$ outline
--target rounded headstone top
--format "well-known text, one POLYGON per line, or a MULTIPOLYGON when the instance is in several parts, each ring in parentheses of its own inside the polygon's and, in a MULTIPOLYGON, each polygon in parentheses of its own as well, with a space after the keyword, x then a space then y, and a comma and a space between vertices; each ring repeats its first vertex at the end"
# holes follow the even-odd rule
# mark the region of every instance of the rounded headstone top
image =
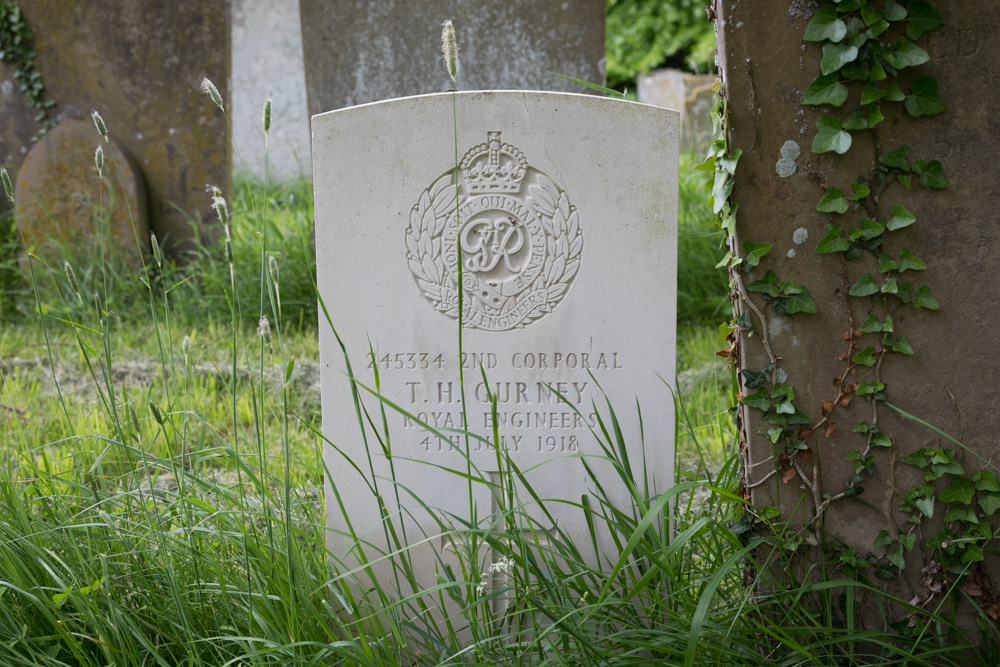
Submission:
POLYGON ((141 253, 148 251, 149 236, 145 186, 141 174, 133 161, 113 138, 105 142, 90 121, 66 120, 46 134, 28 153, 17 176, 15 190, 16 222, 28 245, 43 256, 52 257, 72 245, 77 257, 85 256, 88 249, 93 247, 97 259, 102 232, 109 239, 108 252, 138 262, 140 255, 136 247, 137 237, 141 253), (100 145, 104 153, 104 172, 99 176, 95 161, 95 151, 100 145))

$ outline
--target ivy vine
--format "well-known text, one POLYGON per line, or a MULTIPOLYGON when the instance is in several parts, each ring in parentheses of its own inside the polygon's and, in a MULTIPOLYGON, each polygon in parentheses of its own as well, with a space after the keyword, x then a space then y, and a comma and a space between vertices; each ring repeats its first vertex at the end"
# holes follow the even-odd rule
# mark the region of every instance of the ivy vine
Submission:
MULTIPOLYGON (((905 191, 912 187, 943 189, 950 186, 940 160, 914 157, 908 144, 882 148, 878 127, 888 113, 917 119, 942 113, 947 107, 932 76, 920 76, 905 87, 897 80, 901 71, 928 63, 930 56, 917 41, 943 24, 942 17, 924 0, 828 0, 816 9, 803 37, 823 50, 818 74, 802 95, 801 104, 833 110, 817 120, 811 152, 845 154, 855 146, 855 134, 868 133, 874 150, 871 170, 849 183, 825 185, 815 209, 831 218, 815 249, 818 254, 842 256, 839 293, 844 296, 848 321, 840 360, 845 364, 830 400, 822 402, 819 418, 809 416, 795 405, 795 390, 768 341, 768 313, 786 315, 815 313, 818 309, 805 286, 782 280, 772 269, 746 286, 743 278, 771 251, 771 244, 747 241, 735 247, 736 207, 730 200, 740 151, 729 149, 726 101, 721 95, 712 116, 717 138, 700 168, 714 172, 710 205, 729 240, 729 251, 720 265, 730 267, 736 318, 724 329, 730 348, 720 354, 736 359, 739 335, 758 336, 769 362, 763 369, 741 369, 742 390, 737 397, 740 405, 762 413, 762 434, 774 448, 774 469, 747 489, 764 484, 776 476, 785 483, 797 480, 811 495, 811 520, 816 522, 832 503, 864 494, 863 481, 878 474, 880 458, 892 458, 925 471, 920 486, 899 492, 903 526, 892 515, 865 554, 833 538, 823 542, 845 572, 863 579, 869 571, 877 578, 896 579, 906 567, 906 555, 921 545, 922 594, 913 602, 918 605, 958 586, 968 596, 987 595, 989 577, 975 565, 984 559, 984 545, 997 535, 989 519, 1000 509, 1000 482, 991 470, 965 471, 952 447, 923 448, 898 458, 893 437, 881 429, 879 415, 889 404, 889 383, 881 369, 887 355, 913 356, 916 350, 892 319, 899 308, 934 311, 941 307, 928 285, 917 279, 929 266, 907 245, 905 229, 919 221, 906 205, 905 191), (868 402, 872 414, 851 428, 861 441, 845 456, 854 469, 837 492, 828 492, 823 486, 815 453, 815 432, 829 437, 836 427, 833 416, 856 399, 868 402), (930 518, 940 518, 940 528, 928 538, 918 528, 930 518), (762 309, 748 296, 756 292, 764 302, 762 309), (854 311, 864 312, 856 323, 854 311)), ((819 540, 782 531, 782 545, 793 552, 819 544, 819 540)), ((776 508, 760 508, 761 519, 778 517, 776 508)), ((920 624, 910 617, 899 627, 906 632, 920 624)), ((1000 607, 1000 600, 981 599, 979 604, 1000 607)))
POLYGON ((48 96, 41 76, 35 65, 36 53, 33 48, 33 35, 30 25, 17 3, 10 0, 0 0, 0 59, 14 67, 14 78, 20 81, 20 90, 26 97, 30 106, 39 111, 33 119, 41 126, 31 139, 35 142, 57 123, 49 115, 49 111, 55 104, 54 100, 48 96))

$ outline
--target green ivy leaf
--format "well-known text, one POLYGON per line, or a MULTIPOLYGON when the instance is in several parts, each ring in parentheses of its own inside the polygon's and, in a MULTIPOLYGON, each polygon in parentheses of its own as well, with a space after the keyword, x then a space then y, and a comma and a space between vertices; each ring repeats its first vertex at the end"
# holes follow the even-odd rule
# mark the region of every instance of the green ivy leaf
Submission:
POLYGON ((826 42, 822 47, 823 56, 820 69, 823 75, 828 75, 837 71, 845 65, 856 60, 858 53, 858 47, 830 42, 826 42))
POLYGON ((889 23, 883 19, 879 19, 870 26, 866 32, 867 36, 872 39, 876 38, 889 28, 889 23))
POLYGON ((901 335, 898 339, 894 341, 891 347, 892 351, 907 355, 911 355, 914 353, 912 348, 905 337, 901 335))
POLYGON ((833 0, 838 6, 838 12, 845 13, 856 11, 866 4, 866 0, 833 0))
POLYGON ((766 413, 770 409, 771 405, 768 399, 766 390, 764 388, 760 388, 757 392, 749 396, 744 396, 741 400, 741 404, 748 407, 758 409, 766 413))
POLYGON ((870 4, 866 4, 862 9, 861 15, 866 27, 871 25, 883 18, 882 12, 874 9, 870 4))
POLYGON ((881 324, 874 313, 872 313, 860 324, 859 330, 863 333, 874 333, 881 332, 883 329, 881 324))
POLYGON ((952 506, 943 519, 946 524, 953 521, 961 521, 973 524, 978 524, 979 522, 974 510, 970 508, 959 506, 952 506))
POLYGON ((914 500, 914 505, 922 514, 928 518, 933 518, 935 500, 932 496, 928 498, 919 498, 914 500))
POLYGON ((839 154, 845 154, 850 147, 852 142, 851 135, 842 129, 842 120, 835 116, 824 116, 816 122, 817 133, 812 144, 812 153, 819 153, 833 151, 839 154))
POLYGON ((849 247, 849 243, 847 239, 841 237, 841 226, 828 224, 826 234, 819 242, 815 251, 820 254, 829 254, 846 251, 849 247))
POLYGON ((886 0, 883 11, 883 17, 889 21, 899 21, 905 19, 907 15, 907 10, 901 5, 894 0, 886 0))
POLYGON ((858 107, 846 118, 843 121, 842 128, 849 130, 857 130, 866 129, 868 126, 868 120, 865 114, 865 107, 858 107))
POLYGON ((742 250, 747 255, 742 259, 747 270, 757 266, 762 258, 772 249, 772 244, 744 241, 741 246, 742 250))
POLYGON ((906 464, 918 467, 922 469, 927 467, 929 463, 926 455, 927 451, 925 448, 920 448, 912 453, 901 458, 901 461, 906 464))
POLYGON ((817 312, 817 306, 804 287, 801 293, 791 297, 787 304, 787 309, 788 313, 793 315, 800 312, 810 314, 817 312))
POLYGON ((848 200, 844 197, 841 189, 836 187, 830 187, 817 205, 817 211, 823 212, 844 214, 850 206, 848 200))
POLYGON ((905 98, 904 106, 911 116, 916 117, 931 115, 935 115, 944 111, 946 106, 944 101, 937 92, 938 84, 936 80, 928 76, 924 76, 913 82, 910 87, 911 95, 905 98))
POLYGON ((883 391, 887 386, 883 383, 871 380, 873 381, 864 381, 860 383, 856 391, 856 395, 861 396, 870 395, 874 396, 883 391))
POLYGON ((943 19, 931 6, 924 2, 919 1, 915 2, 911 1, 908 6, 908 12, 909 16, 906 26, 906 34, 911 39, 917 39, 925 33, 933 30, 939 27, 943 24, 943 19))
POLYGON ((841 83, 837 74, 818 76, 807 88, 803 94, 801 104, 817 106, 822 105, 841 106, 847 98, 849 93, 847 87, 841 83))
POLYGON ((920 183, 926 187, 941 189, 948 187, 949 183, 943 172, 942 167, 939 161, 935 160, 928 163, 921 161, 917 161, 914 166, 914 170, 919 176, 920 183))
POLYGON ((886 99, 891 102, 899 102, 904 100, 905 96, 897 83, 892 82, 887 84, 886 89, 887 94, 886 99))
POLYGON ((922 308, 926 308, 930 310, 939 310, 940 306, 938 301, 934 297, 930 296, 930 292, 929 287, 925 285, 917 289, 916 294, 914 295, 911 303, 915 309, 922 308))
POLYGON ((910 152, 910 145, 904 145, 899 148, 888 152, 880 157, 880 162, 888 167, 900 169, 906 171, 910 170, 910 165, 906 158, 907 158, 910 152))
POLYGON ((882 529, 884 530, 880 530, 874 542, 874 546, 879 547, 883 547, 890 546, 893 541, 888 532, 889 531, 882 529))
POLYGON ((860 201, 867 197, 870 193, 870 188, 865 182, 857 181, 851 184, 851 189, 854 196, 854 201, 860 201))
POLYGON ((869 241, 879 236, 884 232, 885 228, 881 223, 865 218, 859 222, 859 228, 852 228, 850 232, 850 237, 852 241, 869 241))
POLYGON ((897 283, 897 278, 894 277, 887 280, 885 284, 880 288, 880 293, 891 294, 897 294, 899 290, 897 283))
POLYGON ((944 490, 939 494, 938 499, 942 502, 956 503, 956 502, 968 505, 972 502, 975 492, 972 481, 964 477, 955 477, 949 487, 944 490))
POLYGON ((896 551, 887 553, 886 558, 891 564, 902 570, 905 568, 905 560, 902 547, 896 551))
POLYGON ((973 478, 977 491, 994 492, 1000 493, 1000 483, 997 482, 993 471, 976 473, 973 478))
MULTIPOLYGON (((968 564, 972 562, 979 562, 984 560, 984 553, 981 547, 977 544, 969 543, 965 548, 960 558, 961 564, 968 564)), ((978 519, 970 523, 978 523, 978 519)))
POLYGON ((796 411, 791 401, 786 399, 779 402, 775 407, 776 413, 781 414, 786 414, 793 415, 796 411))
POLYGON ((712 208, 714 215, 719 215, 727 204, 727 200, 734 186, 734 182, 730 176, 723 171, 716 171, 714 175, 714 182, 712 192, 712 197, 713 203, 712 208))
POLYGON ((885 118, 884 117, 877 104, 870 104, 868 107, 868 121, 867 126, 869 129, 874 127, 885 118))
POLYGON ((1000 507, 1000 494, 994 493, 990 493, 979 498, 978 503, 983 512, 987 516, 992 516, 1000 507))
POLYGON ((912 550, 915 544, 916 536, 914 533, 905 534, 900 531, 899 534, 899 540, 902 546, 908 551, 912 550))
POLYGON ((874 349, 873 347, 869 346, 859 352, 853 356, 852 361, 855 363, 870 367, 875 364, 874 349))
POLYGON ((851 432, 860 433, 867 433, 871 430, 872 426, 867 423, 863 420, 859 420, 853 428, 851 432))
POLYGON ((742 154, 742 149, 737 149, 729 157, 720 156, 718 160, 718 165, 722 170, 731 175, 735 174, 737 164, 742 154))
POLYGON ((773 270, 768 270, 764 277, 755 281, 747 286, 747 290, 753 292, 761 293, 774 298, 779 295, 779 289, 775 284, 777 277, 773 270))
POLYGON ((893 261, 889 255, 882 253, 879 257, 879 273, 886 273, 894 270, 899 271, 899 263, 894 260, 893 261))
MULTIPOLYGON (((880 89, 873 83, 869 83, 864 86, 861 98, 861 104, 865 105, 876 102, 884 98, 888 95, 888 91, 884 89, 880 89)), ((856 128, 848 128, 852 130, 856 128)))
POLYGON ((907 67, 918 66, 928 62, 930 58, 928 53, 919 47, 912 41, 904 37, 900 37, 897 41, 894 52, 887 54, 886 59, 890 65, 898 70, 907 67))
POLYGON ((766 434, 768 438, 772 445, 777 443, 785 433, 786 429, 780 427, 776 427, 767 430, 766 434))
POLYGON ((891 216, 885 226, 891 231, 899 230, 912 224, 916 221, 915 216, 911 213, 902 205, 895 205, 891 212, 891 216))
POLYGON ((926 263, 921 259, 913 255, 907 248, 903 247, 900 252, 902 259, 899 263, 899 272, 901 273, 907 270, 926 270, 926 263))
POLYGON ((888 448, 892 447, 892 441, 890 437, 884 433, 880 432, 876 432, 871 434, 870 433, 869 441, 872 447, 883 448, 888 448))
POLYGON ((803 39, 807 41, 817 41, 828 40, 834 42, 840 42, 847 34, 847 26, 838 16, 836 6, 827 4, 819 7, 815 12, 811 21, 805 31, 803 39))
POLYGON ((744 386, 749 389, 755 389, 765 384, 768 380, 768 376, 766 372, 749 369, 744 369, 740 371, 744 379, 744 386))
POLYGON ((866 272, 862 277, 858 279, 848 292, 852 296, 862 297, 873 295, 879 292, 879 286, 874 281, 872 274, 866 272))

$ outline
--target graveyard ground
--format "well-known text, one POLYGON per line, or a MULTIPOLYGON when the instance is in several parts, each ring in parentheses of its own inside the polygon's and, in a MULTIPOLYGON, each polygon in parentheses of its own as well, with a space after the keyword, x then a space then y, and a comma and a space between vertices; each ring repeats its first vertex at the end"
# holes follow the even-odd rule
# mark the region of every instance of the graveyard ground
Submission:
MULTIPOLYGON (((719 233, 707 227, 703 179, 687 159, 682 162, 678 373, 681 404, 677 444, 681 473, 673 541, 649 527, 669 497, 649 506, 647 515, 607 517, 623 545, 623 560, 597 572, 572 564, 573 544, 554 545, 546 555, 521 542, 523 558, 506 562, 508 604, 495 606, 478 592, 485 571, 473 553, 439 590, 399 597, 368 582, 359 589, 343 586, 324 561, 323 470, 319 415, 311 194, 306 186, 239 187, 233 206, 233 265, 220 246, 204 248, 184 266, 152 260, 144 273, 71 247, 23 275, 9 237, 2 256, 4 326, 0 336, 0 664, 90 665, 483 664, 692 664, 696 657, 717 664, 758 664, 765 658, 796 664, 835 664, 864 640, 914 664, 957 664, 933 644, 905 641, 891 633, 842 626, 823 585, 774 586, 768 596, 753 596, 743 580, 752 569, 748 523, 740 519, 739 470, 728 409, 733 402, 729 365, 714 353, 720 348, 718 323, 727 319, 726 279, 716 268, 719 233), (463 604, 469 629, 423 622, 426 605, 442 604, 446 595, 463 604)), ((396 575, 407 589, 406 550, 393 556, 396 575)), ((476 526, 463 532, 483 546, 499 538, 476 526)))

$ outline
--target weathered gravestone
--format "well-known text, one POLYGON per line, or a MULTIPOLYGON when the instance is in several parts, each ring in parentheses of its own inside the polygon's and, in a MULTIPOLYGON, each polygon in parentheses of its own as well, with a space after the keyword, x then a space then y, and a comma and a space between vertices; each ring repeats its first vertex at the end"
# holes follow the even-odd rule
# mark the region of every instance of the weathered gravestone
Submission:
POLYGON ((436 92, 454 87, 440 64, 439 45, 425 36, 439 34, 442 20, 454 19, 462 62, 457 82, 461 89, 522 89, 587 92, 587 88, 548 73, 553 72, 595 83, 604 83, 604 40, 606 3, 602 0, 441 0, 423 3, 370 2, 366 0, 301 0, 302 37, 310 114, 386 99, 436 92))
MULTIPOLYGON (((469 439, 470 459, 485 480, 501 484, 492 426, 497 426, 500 443, 541 496, 579 503, 582 495, 596 492, 579 457, 585 456, 615 503, 629 507, 627 488, 607 463, 591 430, 604 406, 601 387, 616 407, 637 485, 642 488, 647 475, 650 495, 673 486, 673 407, 670 390, 675 366, 676 243, 678 131, 676 111, 586 95, 505 91, 457 93, 457 206, 452 93, 412 97, 335 111, 312 118, 319 291, 359 382, 373 388, 376 368, 383 396, 408 414, 386 406, 393 470, 370 427, 362 438, 343 352, 330 326, 320 324, 323 427, 326 436, 328 547, 348 568, 355 564, 359 547, 349 535, 345 515, 359 539, 386 549, 379 508, 368 489, 378 486, 392 522, 408 525, 408 536, 443 554, 449 546, 435 522, 410 493, 441 515, 469 518, 470 499, 465 474, 465 435, 450 429, 431 434, 419 421, 442 430, 463 426, 458 357, 458 250, 463 268, 465 406, 470 431, 486 440, 469 439), (494 419, 486 384, 498 400, 494 419), (397 506, 391 476, 402 485, 397 506)), ((585 553, 591 540, 581 509, 550 502, 552 515, 585 553)), ((473 484, 473 500, 480 525, 500 525, 489 487, 473 484)), ((421 551, 419 578, 433 584, 434 558, 421 551)), ((521 499, 542 532, 551 528, 525 493, 521 499)), ((378 418, 378 401, 359 387, 370 414, 378 418)))
POLYGON ((89 246, 96 258, 103 233, 109 256, 118 255, 135 265, 140 264, 140 253, 146 251, 149 245, 147 209, 145 188, 137 167, 112 136, 109 143, 96 138, 95 125, 89 121, 68 120, 46 134, 29 152, 16 176, 15 199, 17 206, 17 225, 35 253, 54 261, 45 248, 53 242, 62 246, 76 245, 78 249, 89 246), (95 148, 99 143, 105 155, 105 167, 100 178, 95 163, 95 148))
MULTIPOLYGON (((134 0, 36 0, 20 3, 34 34, 35 65, 56 105, 51 112, 56 120, 88 120, 92 109, 97 109, 124 150, 135 158, 149 193, 150 226, 166 248, 176 243, 182 248, 193 234, 188 215, 207 222, 213 219, 205 187, 208 182, 227 189, 230 177, 230 138, 224 116, 199 89, 203 76, 215 81, 225 97, 229 75, 229 3, 200 0, 182 0, 170 3, 151 3, 134 0)), ((6 166, 17 167, 30 147, 30 134, 36 110, 15 103, 10 112, 31 115, 27 122, 9 118, 0 125, 0 155, 15 160, 6 166)), ((0 94, 5 99, 18 94, 11 67, 0 62, 0 94)), ((93 148, 101 139, 94 129, 93 148)))
POLYGON ((636 92, 640 101, 649 104, 677 110, 680 114, 681 140, 681 149, 686 151, 703 152, 712 141, 712 127, 711 110, 715 100, 714 86, 717 80, 716 75, 702 74, 694 74, 674 69, 660 69, 638 78, 636 92))
POLYGON ((272 120, 267 147, 268 177, 272 182, 307 177, 311 172, 309 114, 307 110, 302 43, 298 0, 235 0, 233 5, 232 36, 232 76, 231 80, 233 139, 242 159, 234 161, 234 170, 244 170, 257 179, 265 179, 265 144, 262 123, 262 108, 267 95, 272 97, 272 120))
MULTIPOLYGON (((819 427, 797 432, 809 448, 799 464, 819 498, 842 496, 856 471, 856 454, 865 450, 872 434, 853 432, 857 424, 873 422, 873 403, 860 384, 881 377, 889 401, 961 440, 966 450, 882 404, 877 408, 879 430, 891 439, 891 447, 875 447, 873 475, 863 475, 860 498, 841 497, 822 516, 825 531, 861 556, 873 554, 872 571, 898 575, 899 580, 879 579, 906 600, 939 609, 934 589, 949 590, 941 572, 942 549, 965 548, 977 540, 927 547, 941 527, 941 518, 962 503, 944 497, 917 530, 900 509, 912 489, 921 489, 925 471, 900 461, 922 448, 952 449, 967 475, 995 470, 1000 413, 995 406, 1000 367, 982 342, 1000 328, 999 245, 995 240, 996 190, 994 100, 983 92, 1000 86, 1000 71, 983 65, 1000 59, 1000 39, 994 30, 1000 7, 966 0, 933 3, 944 24, 916 41, 929 54, 929 62, 902 70, 897 83, 907 95, 919 77, 934 76, 947 107, 943 113, 913 118, 897 103, 882 102, 885 118, 877 127, 878 145, 866 131, 854 132, 854 146, 844 155, 810 152, 821 116, 845 117, 857 106, 862 85, 849 88, 849 99, 841 108, 801 106, 802 95, 820 72, 821 44, 800 39, 814 15, 815 3, 798 2, 769 5, 718 2, 720 68, 729 102, 730 148, 743 150, 735 175, 732 203, 739 206, 736 229, 740 241, 772 244, 772 249, 744 282, 748 285, 773 270, 778 279, 806 286, 819 308, 815 314, 774 315, 757 295, 751 295, 768 316, 769 345, 779 360, 781 382, 794 387, 794 405, 819 427), (923 187, 916 176, 908 189, 890 181, 876 219, 902 203, 917 222, 889 233, 879 251, 891 259, 906 248, 926 263, 926 270, 902 273, 897 282, 928 285, 941 310, 918 309, 889 297, 894 340, 904 334, 914 355, 889 350, 875 368, 852 359, 870 345, 882 358, 880 335, 860 331, 871 314, 883 323, 886 315, 877 299, 848 297, 853 284, 869 271, 882 286, 891 274, 870 256, 844 261, 842 253, 817 254, 817 247, 833 223, 847 231, 867 215, 866 209, 836 214, 817 211, 817 202, 835 186, 848 193, 858 175, 870 174, 883 154, 909 145, 909 162, 939 160, 949 183, 945 190, 923 187), (901 550, 895 527, 918 534, 913 550, 901 550), (899 574, 886 555, 901 552, 906 566, 899 574), (877 544, 879 530, 889 530, 891 544, 877 544)), ((744 408, 753 504, 782 508, 784 517, 804 522, 814 493, 789 463, 787 449, 772 447, 761 410, 744 408)), ((757 336, 743 338, 740 366, 750 372, 765 369, 770 361, 757 336)), ((985 571, 1000 583, 995 543, 982 542, 985 571)), ((904 33, 899 23, 879 39, 892 47, 904 33)), ((997 515, 988 516, 972 501, 982 525, 997 524, 997 515)), ((948 474, 932 483, 940 494, 952 477, 948 474)), ((804 530, 802 551, 816 554, 804 530)), ((882 624, 883 610, 870 610, 882 624)), ((744 396, 761 388, 743 386, 744 396)))

